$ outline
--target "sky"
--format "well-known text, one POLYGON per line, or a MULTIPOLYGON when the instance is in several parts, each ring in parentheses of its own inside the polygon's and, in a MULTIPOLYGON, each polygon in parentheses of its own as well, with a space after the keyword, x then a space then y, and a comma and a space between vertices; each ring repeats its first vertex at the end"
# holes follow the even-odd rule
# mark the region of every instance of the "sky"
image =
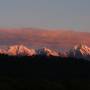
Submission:
POLYGON ((16 27, 28 27, 45 28, 62 28, 75 30, 84 31, 90 31, 90 0, 0 0, 0 27, 3 28, 1 27, 7 28, 7 27, 11 28, 16 27))

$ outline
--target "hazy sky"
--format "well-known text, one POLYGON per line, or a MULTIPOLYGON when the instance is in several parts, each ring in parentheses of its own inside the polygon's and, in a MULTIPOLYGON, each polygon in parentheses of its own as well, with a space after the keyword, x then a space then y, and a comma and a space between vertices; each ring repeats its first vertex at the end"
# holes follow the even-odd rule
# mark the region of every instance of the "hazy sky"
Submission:
POLYGON ((86 30, 89 31, 90 29, 90 0, 0 0, 0 27, 32 27, 49 28, 72 28, 78 30, 78 29, 82 30, 86 30))

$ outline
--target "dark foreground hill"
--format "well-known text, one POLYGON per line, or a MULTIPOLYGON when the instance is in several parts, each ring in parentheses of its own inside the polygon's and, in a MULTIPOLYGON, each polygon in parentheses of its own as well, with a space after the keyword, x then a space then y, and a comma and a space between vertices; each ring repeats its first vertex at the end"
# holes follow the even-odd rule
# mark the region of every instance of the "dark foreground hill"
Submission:
POLYGON ((9 56, 2 55, 1 57, 0 55, 0 90, 21 90, 19 89, 26 90, 60 90, 90 90, 90 62, 85 60, 76 59, 72 58, 68 58, 52 57, 35 56, 31 57, 27 57, 23 56, 19 57, 9 56))

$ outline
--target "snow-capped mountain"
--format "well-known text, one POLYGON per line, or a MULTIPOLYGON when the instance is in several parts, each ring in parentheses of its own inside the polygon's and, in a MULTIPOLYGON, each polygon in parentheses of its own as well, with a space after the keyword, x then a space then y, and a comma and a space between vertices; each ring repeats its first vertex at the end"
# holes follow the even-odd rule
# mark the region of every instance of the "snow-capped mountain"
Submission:
POLYGON ((70 49, 69 53, 67 54, 71 57, 78 58, 87 59, 85 60, 90 60, 90 48, 88 46, 80 44, 81 45, 76 45, 74 48, 70 49))
POLYGON ((52 50, 48 48, 44 48, 36 49, 37 50, 28 48, 26 46, 22 45, 16 45, 10 46, 7 50, 1 49, 0 48, 0 52, 1 56, 2 54, 14 56, 36 56, 34 55, 43 56, 52 56, 67 57, 71 57, 75 58, 82 59, 90 60, 90 48, 88 46, 81 44, 80 45, 76 45, 74 48, 70 49, 67 53, 65 52, 59 52, 52 50))
POLYGON ((46 56, 59 56, 59 53, 55 51, 51 50, 47 48, 43 48, 36 50, 37 54, 37 55, 46 56))
POLYGON ((17 55, 20 56, 18 55, 23 56, 32 56, 36 54, 35 50, 34 49, 30 49, 22 45, 12 45, 14 46, 10 46, 7 52, 8 52, 8 55, 17 55))

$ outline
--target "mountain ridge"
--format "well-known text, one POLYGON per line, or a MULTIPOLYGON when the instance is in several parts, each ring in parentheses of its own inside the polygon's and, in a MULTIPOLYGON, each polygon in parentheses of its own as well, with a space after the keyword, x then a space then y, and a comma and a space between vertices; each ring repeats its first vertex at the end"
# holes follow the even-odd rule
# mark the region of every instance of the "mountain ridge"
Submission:
POLYGON ((83 59, 90 60, 90 48, 89 47, 85 45, 79 44, 80 45, 76 45, 72 48, 69 48, 71 49, 66 52, 65 51, 61 52, 63 51, 57 51, 47 48, 46 47, 37 49, 29 48, 27 46, 21 45, 13 45, 9 47, 8 48, 7 50, 3 49, 0 49, 0 54, 2 55, 3 54, 13 56, 37 56, 35 55, 40 56, 48 56, 63 57, 70 57, 74 58, 83 59))

